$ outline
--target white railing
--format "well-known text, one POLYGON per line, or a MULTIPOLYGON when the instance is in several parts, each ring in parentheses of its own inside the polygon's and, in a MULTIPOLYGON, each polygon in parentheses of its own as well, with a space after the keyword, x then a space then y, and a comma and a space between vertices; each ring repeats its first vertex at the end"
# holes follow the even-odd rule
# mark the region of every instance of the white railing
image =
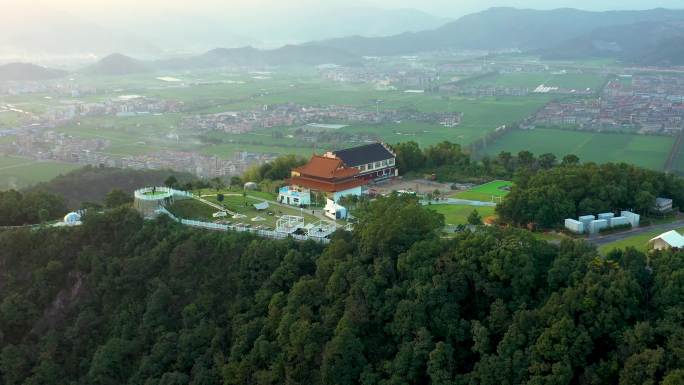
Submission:
MULTIPOLYGON (((191 227, 219 231, 226 231, 245 232, 257 235, 262 237, 279 240, 280 239, 285 239, 289 237, 299 241, 305 241, 312 240, 320 243, 327 244, 331 241, 327 238, 313 237, 305 235, 289 234, 275 231, 256 229, 240 226, 219 224, 215 223, 184 219, 180 219, 181 224, 191 227)), ((172 215, 173 218, 176 218, 172 215)))
POLYGON ((185 191, 177 190, 172 188, 164 187, 147 187, 136 190, 133 195, 136 199, 148 201, 153 201, 162 200, 174 196, 186 197, 190 198, 194 197, 192 193, 185 191))

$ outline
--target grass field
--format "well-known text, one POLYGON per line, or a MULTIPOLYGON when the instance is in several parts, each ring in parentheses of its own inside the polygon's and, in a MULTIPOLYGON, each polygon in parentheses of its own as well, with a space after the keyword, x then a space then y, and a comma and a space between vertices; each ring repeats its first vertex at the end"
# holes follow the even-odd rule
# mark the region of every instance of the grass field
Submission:
POLYGON ((662 170, 668 155, 674 143, 674 137, 621 134, 610 134, 550 129, 537 129, 526 131, 518 130, 512 131, 488 146, 486 153, 495 157, 500 151, 509 151, 513 153, 528 150, 537 155, 544 153, 552 153, 560 158, 568 154, 575 154, 584 162, 590 161, 599 163, 623 161, 654 170, 662 170))
MULTIPOLYGON (((599 248, 599 252, 604 255, 615 249, 623 249, 629 247, 633 247, 640 251, 646 251, 648 247, 648 241, 653 238, 665 232, 664 230, 657 230, 637 235, 629 238, 604 245, 599 248)), ((680 228, 675 230, 681 233, 684 232, 684 228, 680 228)))
POLYGON ((59 175, 81 167, 81 165, 55 162, 41 162, 28 159, 12 157, 0 157, 0 189, 4 190, 13 188, 16 189, 23 188, 41 182, 48 181, 59 175))
POLYGON ((473 210, 477 210, 483 220, 486 218, 495 215, 494 207, 479 207, 460 205, 427 205, 429 209, 441 214, 445 216, 445 225, 452 225, 467 224, 467 218, 472 212, 473 210))
MULTIPOLYGON (((255 209, 253 205, 262 201, 239 195, 225 195, 223 202, 218 202, 215 196, 204 197, 205 199, 223 206, 228 210, 246 216, 246 218, 233 219, 229 217, 221 219, 237 223, 250 224, 254 226, 260 225, 267 226, 274 228, 278 217, 282 215, 304 216, 306 223, 317 222, 318 219, 305 210, 301 210, 296 208, 284 207, 271 204, 269 209, 264 211, 259 211, 255 209), (263 218, 263 221, 252 221, 251 219, 257 216, 263 218)), ((197 200, 184 200, 175 203, 170 209, 170 211, 181 218, 198 220, 211 221, 215 220, 212 215, 218 210, 197 200)), ((268 193, 265 197, 272 197, 268 193)), ((224 194, 231 194, 229 191, 224 194)))
POLYGON ((496 198, 492 197, 504 197, 510 192, 504 188, 509 187, 513 185, 513 183, 509 181, 493 181, 473 188, 469 190, 458 192, 451 197, 455 198, 489 202, 496 198))
POLYGON ((562 74, 540 73, 515 73, 511 74, 500 74, 464 83, 469 86, 486 86, 515 87, 528 88, 533 89, 542 84, 568 89, 575 89, 582 90, 589 88, 596 90, 604 83, 605 77, 598 74, 562 74))

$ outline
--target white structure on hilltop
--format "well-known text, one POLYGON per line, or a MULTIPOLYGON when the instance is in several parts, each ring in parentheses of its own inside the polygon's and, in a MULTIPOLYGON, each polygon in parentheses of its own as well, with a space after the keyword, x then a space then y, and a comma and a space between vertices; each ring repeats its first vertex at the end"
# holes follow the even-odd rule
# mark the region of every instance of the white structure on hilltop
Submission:
POLYGON ((71 212, 67 214, 66 214, 63 221, 65 225, 72 226, 80 225, 82 223, 81 220, 82 219, 81 214, 80 214, 76 212, 71 212))
POLYGON ((640 224, 640 215, 634 213, 630 211, 621 211, 621 212, 620 216, 623 217, 627 218, 630 223, 632 227, 638 227, 640 224))
POLYGON ((569 219, 565 219, 565 228, 576 234, 581 234, 585 232, 585 230, 584 223, 574 219, 568 218, 569 219))
POLYGON ((656 250, 663 250, 677 248, 684 248, 684 236, 673 230, 662 234, 652 239, 648 242, 650 247, 656 250))
POLYGON ((277 219, 276 227, 276 231, 282 233, 290 234, 294 233, 300 229, 303 229, 305 224, 304 217, 299 216, 284 215, 277 219))
POLYGON ((307 235, 311 237, 322 238, 326 238, 337 230, 337 226, 333 223, 325 221, 318 221, 320 222, 312 223, 306 225, 307 235))
POLYGON ((333 220, 341 219, 343 220, 347 218, 348 214, 347 209, 343 206, 340 205, 331 199, 326 199, 326 205, 324 209, 324 215, 329 218, 333 220))
POLYGON ((601 213, 597 216, 591 215, 580 216, 577 220, 569 218, 565 219, 564 226, 566 229, 576 234, 582 234, 586 233, 591 234, 596 234, 606 229, 631 226, 632 227, 638 227, 640 222, 640 217, 639 215, 629 211, 621 211, 620 216, 616 217, 614 213, 601 213))

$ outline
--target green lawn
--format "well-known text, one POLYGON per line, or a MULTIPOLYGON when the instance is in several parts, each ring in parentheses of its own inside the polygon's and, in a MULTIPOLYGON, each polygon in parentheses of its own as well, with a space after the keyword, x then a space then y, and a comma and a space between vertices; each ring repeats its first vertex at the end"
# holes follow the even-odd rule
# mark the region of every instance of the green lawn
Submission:
POLYGON ((13 188, 18 189, 26 187, 41 182, 48 181, 61 174, 64 174, 75 169, 82 167, 82 165, 68 163, 52 162, 41 162, 29 159, 13 157, 0 157, 0 189, 4 190, 13 188))
POLYGON ((456 193, 452 197, 454 198, 489 202, 497 198, 506 196, 510 191, 503 188, 513 186, 513 183, 509 181, 494 181, 472 188, 472 189, 456 193))
POLYGON ((585 74, 575 74, 571 73, 563 74, 554 74, 550 73, 524 73, 502 74, 464 82, 467 86, 488 86, 511 87, 520 87, 533 89, 542 84, 568 89, 573 89, 582 90, 589 88, 596 90, 604 83, 605 77, 598 74, 589 73, 585 74))
MULTIPOLYGON (((633 247, 640 251, 646 251, 648 247, 648 241, 653 238, 667 231, 663 230, 657 230, 649 232, 640 234, 623 240, 610 243, 599 247, 599 252, 605 255, 611 251, 617 249, 623 249, 629 247, 633 247)), ((684 228, 680 228, 675 230, 681 233, 684 232, 684 228)))
POLYGON ((482 219, 495 215, 494 207, 480 207, 460 205, 428 205, 427 207, 432 210, 445 216, 445 225, 452 225, 467 224, 467 218, 474 210, 478 211, 482 219))
MULTIPOLYGON (((262 211, 256 210, 253 205, 263 201, 239 195, 225 195, 224 200, 220 203, 215 196, 205 197, 205 199, 223 206, 228 210, 246 216, 246 218, 235 219, 228 217, 222 219, 236 223, 252 224, 252 226, 263 225, 271 227, 275 227, 278 216, 284 215, 303 216, 306 223, 316 222, 318 219, 310 214, 308 210, 301 210, 297 208, 283 207, 271 204, 268 210, 262 211), (251 221, 251 219, 258 216, 264 219, 264 221, 251 221)), ((195 200, 191 203, 184 203, 188 201, 182 201, 185 206, 198 207, 202 206, 202 210, 197 210, 195 213, 187 211, 181 212, 180 218, 214 221, 215 220, 212 216, 217 210, 207 205, 195 200), (192 215, 191 217, 183 216, 185 215, 192 215)), ((176 215, 176 211, 171 211, 176 215)))
POLYGON ((179 218, 193 220, 201 220, 205 221, 209 220, 214 221, 212 216, 216 211, 216 209, 197 200, 193 199, 187 199, 185 200, 178 200, 169 207, 169 211, 179 218))
POLYGON ((515 153, 525 150, 529 150, 537 155, 544 153, 552 153, 560 158, 568 154, 575 154, 584 162, 592 161, 597 163, 614 162, 626 162, 635 164, 639 166, 656 170, 662 170, 668 155, 674 143, 674 137, 624 134, 613 134, 552 129, 536 129, 534 130, 518 130, 512 131, 502 137, 486 148, 486 153, 495 157, 500 151, 508 151, 515 153))

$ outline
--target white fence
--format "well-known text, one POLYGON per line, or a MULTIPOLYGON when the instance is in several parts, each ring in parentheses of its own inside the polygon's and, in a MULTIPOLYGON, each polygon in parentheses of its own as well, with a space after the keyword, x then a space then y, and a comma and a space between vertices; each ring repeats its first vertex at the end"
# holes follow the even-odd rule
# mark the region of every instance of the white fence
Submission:
MULTIPOLYGON (((315 237, 304 235, 290 234, 266 230, 262 230, 239 226, 219 224, 215 223, 183 219, 179 219, 181 224, 192 227, 217 231, 224 231, 247 232, 259 236, 272 239, 285 239, 289 237, 299 241, 305 241, 312 240, 323 244, 327 244, 331 241, 326 238, 315 237)), ((171 217, 177 220, 173 215, 171 217)))

